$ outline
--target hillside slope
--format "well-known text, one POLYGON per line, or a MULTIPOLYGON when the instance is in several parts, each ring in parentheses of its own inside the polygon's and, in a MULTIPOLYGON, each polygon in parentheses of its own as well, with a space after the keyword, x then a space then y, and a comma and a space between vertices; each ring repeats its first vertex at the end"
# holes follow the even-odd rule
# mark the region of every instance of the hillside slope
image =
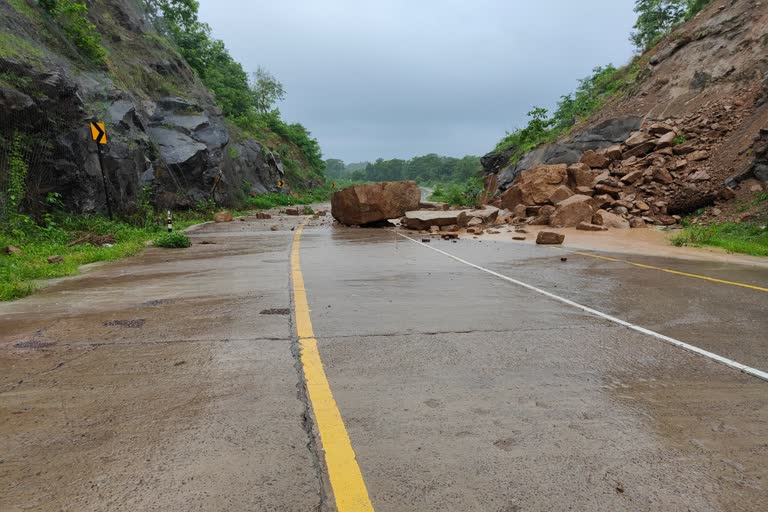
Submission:
MULTIPOLYGON (((642 178, 634 187, 616 191, 613 198, 622 208, 633 209, 633 201, 651 202, 652 212, 633 212, 645 215, 648 222, 669 223, 667 213, 686 214, 719 200, 733 197, 742 182, 754 176, 768 182, 768 167, 759 155, 764 153, 765 142, 760 142, 762 130, 768 125, 768 3, 751 0, 716 0, 691 20, 679 27, 633 63, 636 78, 606 102, 603 107, 556 142, 540 146, 507 166, 504 154, 492 153, 483 158, 490 189, 502 192, 510 188, 522 171, 544 164, 574 164, 583 160, 585 152, 593 150, 603 155, 613 146, 610 158, 593 168, 609 172, 610 176, 597 175, 610 187, 625 187, 622 177, 639 170, 642 178), (639 149, 627 140, 634 134, 636 143, 646 137, 653 124, 664 123, 675 131, 674 142, 653 145, 654 139, 639 149), (695 153, 695 159, 684 157, 695 153)), ((656 126, 653 139, 665 133, 656 126)))
MULTIPOLYGON (((106 122, 109 138, 103 161, 114 210, 129 212, 140 202, 150 201, 160 208, 188 207, 209 200, 228 205, 241 203, 248 194, 276 191, 286 171, 278 153, 263 143, 246 137, 227 120, 211 95, 169 40, 159 34, 137 0, 115 0, 88 2, 87 19, 101 36, 101 42, 90 46, 87 34, 71 32, 43 11, 35 0, 9 0, 0 3, 0 191, 8 188, 15 162, 28 167, 26 211, 36 211, 51 191, 59 194, 67 210, 75 212, 104 212, 105 199, 96 148, 90 137, 88 121, 95 118, 106 122)), ((264 141, 288 154, 300 153, 277 134, 268 134, 264 141)), ((293 173, 294 186, 304 185, 293 173)))

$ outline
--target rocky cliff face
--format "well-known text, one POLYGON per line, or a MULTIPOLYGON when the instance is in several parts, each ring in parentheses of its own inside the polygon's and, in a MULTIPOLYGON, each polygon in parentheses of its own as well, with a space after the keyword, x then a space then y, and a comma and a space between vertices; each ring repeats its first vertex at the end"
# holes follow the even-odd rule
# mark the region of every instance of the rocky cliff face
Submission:
POLYGON ((664 176, 671 171, 675 186, 698 199, 686 202, 665 183, 649 180, 647 196, 653 197, 659 187, 660 201, 686 203, 674 213, 687 213, 715 200, 726 185, 734 186, 752 176, 768 180, 762 155, 764 131, 768 124, 768 3, 755 0, 716 0, 692 20, 677 29, 636 62, 642 70, 631 91, 618 96, 591 118, 575 128, 569 136, 555 143, 539 147, 514 165, 504 166, 505 156, 491 153, 484 158, 485 171, 492 176, 486 181, 501 192, 510 188, 522 171, 544 164, 574 164, 580 162, 587 151, 594 150, 604 155, 607 147, 620 143, 619 159, 611 165, 611 177, 616 179, 638 170, 650 176, 664 176), (647 147, 635 156, 625 142, 643 134, 653 125, 662 122, 674 127, 675 139, 671 144, 685 144, 684 150, 697 156, 684 165, 661 154, 661 148, 647 147))
POLYGON ((248 194, 279 190, 277 184, 284 172, 279 157, 257 141, 246 139, 226 121, 212 97, 168 41, 159 36, 136 0, 112 0, 90 4, 89 17, 106 37, 103 42, 109 54, 105 66, 89 64, 32 1, 0 2, 0 175, 8 172, 10 147, 21 147, 29 169, 27 209, 34 209, 48 192, 59 192, 66 207, 73 212, 94 212, 106 210, 96 145, 91 139, 88 123, 93 117, 106 122, 109 139, 102 158, 114 209, 130 213, 140 200, 150 200, 160 207, 188 207, 211 198, 222 204, 239 204, 248 194))

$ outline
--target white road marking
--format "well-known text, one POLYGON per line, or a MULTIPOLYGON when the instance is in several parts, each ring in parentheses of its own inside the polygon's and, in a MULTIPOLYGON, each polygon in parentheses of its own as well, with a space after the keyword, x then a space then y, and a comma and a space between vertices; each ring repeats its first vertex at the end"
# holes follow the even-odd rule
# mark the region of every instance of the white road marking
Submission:
POLYGON ((467 261, 444 251, 418 241, 403 234, 397 233, 401 237, 481 271, 543 295, 596 316, 666 342, 672 345, 705 357, 709 359, 768 382, 768 373, 748 366, 673 338, 639 326, 546 291, 518 280, 493 271, 467 261))

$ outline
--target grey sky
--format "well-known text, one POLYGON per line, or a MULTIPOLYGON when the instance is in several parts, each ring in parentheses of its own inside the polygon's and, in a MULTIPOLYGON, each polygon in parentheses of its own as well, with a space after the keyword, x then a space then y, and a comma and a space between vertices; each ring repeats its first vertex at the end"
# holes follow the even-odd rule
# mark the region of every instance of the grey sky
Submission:
POLYGON ((233 55, 250 72, 262 64, 284 83, 288 98, 279 106, 285 120, 301 122, 319 139, 325 158, 340 158, 348 162, 386 158, 407 158, 432 152, 450 156, 480 155, 490 150, 506 131, 525 124, 526 114, 533 105, 552 107, 561 95, 568 93, 597 65, 626 63, 633 53, 628 37, 635 18, 632 0, 388 0, 287 0, 258 2, 251 0, 200 0, 200 18, 211 25, 215 36, 224 40, 233 55))

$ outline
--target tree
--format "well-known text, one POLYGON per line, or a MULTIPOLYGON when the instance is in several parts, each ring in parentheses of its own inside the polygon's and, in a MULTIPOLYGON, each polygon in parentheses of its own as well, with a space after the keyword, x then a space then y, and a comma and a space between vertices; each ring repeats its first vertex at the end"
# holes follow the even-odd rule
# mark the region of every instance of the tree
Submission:
POLYGON ((277 102, 285 98, 285 91, 283 85, 272 74, 262 67, 260 65, 252 76, 250 87, 254 103, 254 107, 259 114, 265 115, 271 112, 277 102))
POLYGON ((663 37, 672 30, 674 26, 685 20, 690 10, 689 8, 702 3, 698 0, 636 0, 634 11, 639 15, 634 27, 635 31, 631 35, 630 39, 639 51, 643 51, 653 46, 663 37))

